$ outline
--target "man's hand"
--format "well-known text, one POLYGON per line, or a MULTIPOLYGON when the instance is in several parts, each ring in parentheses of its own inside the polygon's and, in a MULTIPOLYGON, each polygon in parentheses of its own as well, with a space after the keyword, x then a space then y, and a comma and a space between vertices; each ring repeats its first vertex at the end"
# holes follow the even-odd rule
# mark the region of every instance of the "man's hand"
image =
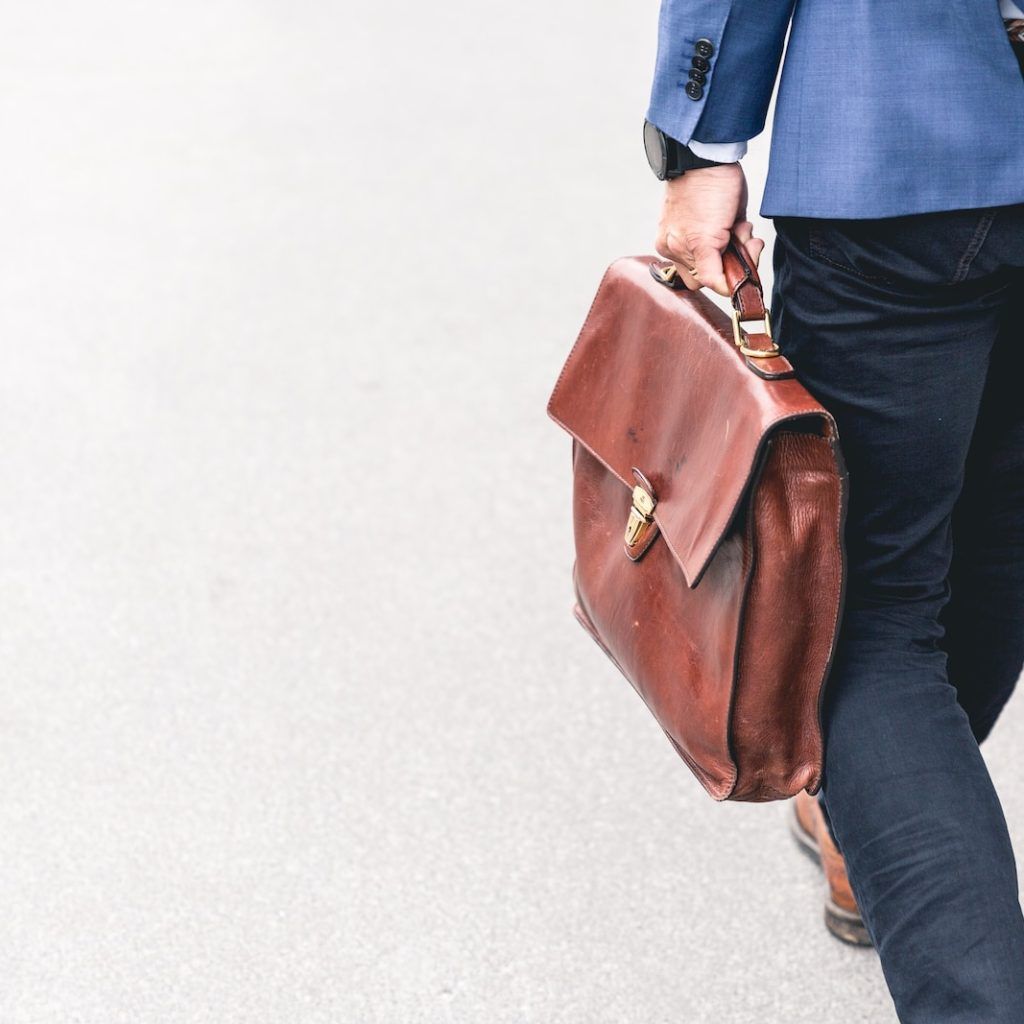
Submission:
POLYGON ((763 240, 752 237, 753 226, 746 218, 747 188, 744 173, 738 163, 691 170, 667 182, 656 247, 658 254, 676 264, 688 289, 699 290, 703 285, 725 296, 730 295, 724 276, 721 256, 732 233, 736 234, 752 264, 756 267, 764 246, 763 240))

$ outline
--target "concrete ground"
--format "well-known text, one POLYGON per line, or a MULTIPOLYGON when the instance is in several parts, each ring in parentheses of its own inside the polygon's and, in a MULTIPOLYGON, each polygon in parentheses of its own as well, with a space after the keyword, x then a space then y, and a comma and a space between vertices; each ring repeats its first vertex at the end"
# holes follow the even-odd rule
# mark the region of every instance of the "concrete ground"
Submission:
MULTIPOLYGON (((354 4, 307 0, 182 0, 172 5, 42 0, 7 8, 0 40, 0 224, 0 480, 0 780, 0 1023, 5 1024, 504 1024, 699 1024, 894 1020, 874 952, 843 948, 821 926, 821 881, 785 832, 787 806, 717 806, 698 787, 634 694, 570 616, 569 439, 544 415, 547 396, 608 261, 650 248, 660 192, 643 160, 639 134, 653 56, 656 5, 592 0, 354 4)), ((985 748, 1020 848, 1024 849, 1023 721, 1013 705, 985 748)), ((760 139, 747 163, 757 193, 767 151, 760 139)))

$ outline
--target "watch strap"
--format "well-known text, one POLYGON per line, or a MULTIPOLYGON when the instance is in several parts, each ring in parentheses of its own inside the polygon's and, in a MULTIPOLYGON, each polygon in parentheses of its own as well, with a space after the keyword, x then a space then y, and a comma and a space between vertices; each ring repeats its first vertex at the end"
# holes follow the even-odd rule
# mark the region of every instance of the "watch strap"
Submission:
POLYGON ((665 135, 665 142, 668 153, 668 177, 678 176, 690 170, 721 165, 723 162, 699 156, 685 144, 665 135))

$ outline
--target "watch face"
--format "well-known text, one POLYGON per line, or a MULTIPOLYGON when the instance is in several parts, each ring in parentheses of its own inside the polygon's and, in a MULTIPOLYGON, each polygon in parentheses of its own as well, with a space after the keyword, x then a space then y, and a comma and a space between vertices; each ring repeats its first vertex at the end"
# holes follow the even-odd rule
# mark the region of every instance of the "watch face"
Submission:
POLYGON ((667 172, 667 148, 665 136, 657 127, 650 122, 645 120, 644 125, 644 143, 648 161, 655 174, 659 179, 664 180, 667 172))

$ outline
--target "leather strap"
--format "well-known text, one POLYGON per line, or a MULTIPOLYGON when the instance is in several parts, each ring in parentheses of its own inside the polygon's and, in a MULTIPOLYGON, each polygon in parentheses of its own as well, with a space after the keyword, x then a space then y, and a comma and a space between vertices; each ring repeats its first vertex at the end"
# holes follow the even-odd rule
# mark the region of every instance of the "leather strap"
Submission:
POLYGON ((762 286, 755 267, 749 262, 740 242, 734 234, 722 256, 723 268, 734 306, 744 320, 764 319, 766 310, 764 303, 762 286))
MULTIPOLYGON (((764 379, 773 380, 795 376, 794 369, 787 359, 781 355, 769 332, 768 311, 764 302, 762 286, 755 267, 749 260, 741 242, 733 233, 722 255, 723 269, 733 306, 740 321, 761 321, 764 326, 762 332, 746 333, 734 321, 734 329, 741 332, 743 358, 748 369, 764 379), (766 355, 750 354, 763 351, 766 355)), ((661 283, 678 291, 687 290, 671 262, 651 263, 650 270, 652 276, 661 283)))
POLYGON ((778 352, 778 348, 771 336, 767 308, 764 303, 763 290, 756 268, 748 259, 742 244, 733 234, 722 257, 726 281, 731 293, 732 303, 740 321, 762 320, 764 327, 762 331, 754 333, 743 332, 744 359, 748 368, 759 376, 771 380, 794 376, 795 372, 788 360, 778 352), (772 353, 764 356, 752 355, 753 352, 772 353))

